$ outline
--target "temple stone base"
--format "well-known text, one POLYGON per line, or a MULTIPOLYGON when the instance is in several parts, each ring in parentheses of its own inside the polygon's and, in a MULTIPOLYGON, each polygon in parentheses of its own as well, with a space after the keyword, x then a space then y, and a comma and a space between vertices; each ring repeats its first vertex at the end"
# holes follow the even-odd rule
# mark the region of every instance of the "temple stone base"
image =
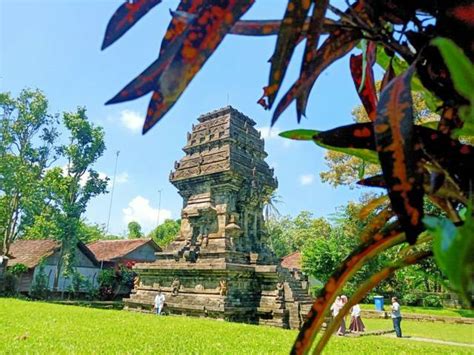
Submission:
POLYGON ((287 270, 275 265, 246 265, 214 260, 210 262, 202 262, 193 264, 172 262, 166 263, 140 264, 136 265, 135 270, 139 274, 140 282, 134 289, 129 298, 125 299, 125 310, 148 312, 152 311, 154 299, 159 289, 166 296, 166 303, 163 311, 168 314, 174 314, 221 319, 230 321, 269 325, 278 327, 296 329, 300 327, 312 303, 305 287, 307 283, 305 280, 297 280, 287 270))

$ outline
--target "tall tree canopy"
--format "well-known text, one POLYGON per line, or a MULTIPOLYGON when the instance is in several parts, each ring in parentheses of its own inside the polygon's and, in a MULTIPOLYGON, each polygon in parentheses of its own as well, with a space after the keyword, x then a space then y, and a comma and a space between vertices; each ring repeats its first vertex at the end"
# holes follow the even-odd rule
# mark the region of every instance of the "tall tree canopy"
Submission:
POLYGON ((0 236, 2 243, 2 253, 7 255, 10 246, 20 235, 23 230, 31 223, 34 214, 42 204, 41 197, 42 188, 41 183, 46 170, 56 158, 55 144, 58 136, 56 118, 48 112, 48 102, 43 93, 38 90, 25 89, 21 91, 18 97, 14 98, 8 93, 0 93, 0 236))
POLYGON ((135 221, 130 221, 127 226, 128 230, 128 238, 131 239, 135 239, 143 237, 142 229, 140 224, 139 223, 135 221))

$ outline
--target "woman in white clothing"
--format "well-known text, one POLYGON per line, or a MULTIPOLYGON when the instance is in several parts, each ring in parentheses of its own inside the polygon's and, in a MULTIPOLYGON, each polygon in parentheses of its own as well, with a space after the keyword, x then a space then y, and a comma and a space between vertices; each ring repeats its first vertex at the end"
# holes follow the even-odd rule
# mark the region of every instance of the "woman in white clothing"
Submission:
POLYGON ((351 332, 363 332, 365 331, 365 327, 361 319, 361 309, 359 304, 357 304, 352 307, 351 314, 351 321, 350 326, 349 328, 351 332))

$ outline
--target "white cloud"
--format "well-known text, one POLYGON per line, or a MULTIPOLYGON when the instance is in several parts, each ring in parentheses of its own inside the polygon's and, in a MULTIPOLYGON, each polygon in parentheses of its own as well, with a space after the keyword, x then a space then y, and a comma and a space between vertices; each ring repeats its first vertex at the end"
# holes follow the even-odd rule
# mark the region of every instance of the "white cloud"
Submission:
POLYGON ((257 130, 261 133, 261 137, 266 140, 270 140, 278 138, 280 138, 278 141, 282 143, 283 147, 288 148, 291 144, 292 143, 290 139, 283 138, 278 135, 282 132, 279 128, 275 127, 264 126, 262 127, 258 127, 257 130))
POLYGON ((122 172, 118 174, 117 173, 115 180, 116 184, 121 184, 126 183, 128 182, 129 176, 127 172, 122 172))
POLYGON ((275 127, 263 126, 265 127, 260 127, 256 129, 261 133, 261 137, 267 140, 276 138, 280 137, 277 135, 282 131, 275 127))
POLYGON ((128 110, 124 110, 120 112, 120 120, 123 126, 125 127, 134 133, 139 133, 142 128, 144 121, 144 117, 143 117, 138 113, 134 111, 128 110))
POLYGON ((299 177, 299 181, 301 185, 310 185, 314 182, 315 178, 316 177, 312 174, 304 174, 299 177))
POLYGON ((138 222, 146 233, 150 231, 157 226, 158 213, 159 215, 159 224, 163 223, 165 219, 171 219, 171 211, 166 209, 161 209, 160 211, 156 208, 152 207, 149 200, 139 195, 132 199, 129 203, 127 207, 122 210, 123 214, 123 222, 127 225, 132 221, 138 222))

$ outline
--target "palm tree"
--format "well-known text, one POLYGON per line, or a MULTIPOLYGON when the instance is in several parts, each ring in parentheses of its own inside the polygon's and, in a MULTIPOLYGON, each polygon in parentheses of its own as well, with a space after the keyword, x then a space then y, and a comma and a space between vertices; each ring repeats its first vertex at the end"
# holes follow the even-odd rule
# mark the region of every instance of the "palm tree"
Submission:
POLYGON ((283 202, 280 195, 277 195, 276 191, 274 191, 271 195, 267 196, 264 200, 263 205, 264 219, 267 224, 269 220, 277 217, 280 216, 280 213, 276 206, 276 205, 281 203, 283 202))

